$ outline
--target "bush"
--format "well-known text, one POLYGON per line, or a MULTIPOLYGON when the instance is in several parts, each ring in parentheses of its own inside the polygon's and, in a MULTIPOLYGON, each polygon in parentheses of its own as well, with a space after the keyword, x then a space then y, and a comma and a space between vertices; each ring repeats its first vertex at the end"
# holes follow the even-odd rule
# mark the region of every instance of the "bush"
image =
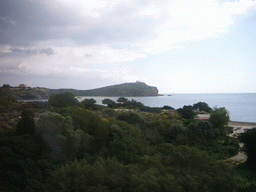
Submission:
POLYGON ((249 129, 242 133, 238 136, 239 141, 243 143, 244 145, 242 149, 247 155, 247 163, 251 165, 256 168, 256 128, 252 128, 254 129, 249 129))
POLYGON ((84 106, 85 108, 90 109, 96 109, 95 102, 96 104, 96 99, 95 101, 92 97, 91 99, 85 99, 82 101, 81 102, 84 106))
POLYGON ((21 121, 20 119, 17 125, 16 131, 15 131, 17 135, 21 135, 28 134, 34 135, 36 130, 35 126, 35 122, 34 118, 35 116, 33 112, 31 110, 27 109, 28 110, 23 110, 21 116, 21 121))
POLYGON ((115 111, 113 109, 109 108, 106 108, 102 110, 102 114, 108 117, 113 117, 115 115, 115 111))
POLYGON ((186 127, 191 123, 192 123, 196 124, 196 120, 194 119, 186 119, 183 121, 183 125, 186 127))
POLYGON ((211 109, 207 103, 203 102, 199 102, 195 104, 194 103, 193 108, 194 108, 201 111, 202 110, 206 112, 211 112, 212 109, 211 109))
POLYGON ((118 114, 116 118, 118 119, 116 120, 120 120, 125 121, 131 124, 138 124, 136 123, 140 124, 144 123, 144 119, 138 114, 134 112, 130 111, 126 112, 125 112, 118 114))
POLYGON ((170 139, 174 139, 179 135, 185 135, 185 130, 182 126, 178 125, 175 125, 171 126, 171 127, 169 131, 168 135, 170 139))
POLYGON ((188 127, 186 131, 187 135, 191 140, 196 142, 209 141, 216 139, 219 134, 218 130, 214 129, 212 125, 207 121, 201 121, 196 124, 192 123, 188 126, 188 127))
POLYGON ((51 106, 56 107, 61 107, 74 106, 78 104, 78 100, 75 98, 73 94, 69 92, 64 92, 66 93, 61 93, 55 94, 50 96, 48 102, 51 106))
POLYGON ((187 119, 193 119, 195 115, 195 113, 193 111, 185 109, 180 108, 176 110, 182 117, 182 118, 187 119))
POLYGON ((226 135, 230 133, 230 127, 227 126, 230 119, 228 111, 223 107, 224 108, 219 108, 215 107, 213 111, 212 111, 210 116, 209 121, 213 126, 216 129, 218 129, 221 135, 226 135))

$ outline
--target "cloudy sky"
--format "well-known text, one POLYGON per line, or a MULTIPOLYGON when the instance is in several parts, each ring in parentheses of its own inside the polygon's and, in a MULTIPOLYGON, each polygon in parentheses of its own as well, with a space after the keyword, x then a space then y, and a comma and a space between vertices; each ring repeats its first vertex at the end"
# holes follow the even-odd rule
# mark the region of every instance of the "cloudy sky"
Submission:
POLYGON ((160 93, 211 93, 256 92, 256 1, 249 0, 115 0, 0 0, 0 85, 7 84, 14 86, 23 83, 32 87, 89 89, 128 82, 142 81, 149 85, 156 86, 160 93))

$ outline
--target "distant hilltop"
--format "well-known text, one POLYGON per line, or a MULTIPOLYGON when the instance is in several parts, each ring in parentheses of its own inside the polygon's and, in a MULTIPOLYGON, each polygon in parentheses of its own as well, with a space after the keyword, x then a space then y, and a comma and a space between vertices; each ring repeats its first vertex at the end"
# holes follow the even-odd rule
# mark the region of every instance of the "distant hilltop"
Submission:
POLYGON ((67 91, 72 93, 77 96, 118 96, 116 97, 123 96, 158 96, 158 89, 155 87, 146 85, 146 83, 137 81, 134 83, 126 83, 109 86, 104 87, 95 89, 87 90, 64 89, 56 89, 52 91, 61 92, 65 92, 67 91))
POLYGON ((12 87, 8 85, 3 85, 2 89, 3 88, 9 89, 12 94, 18 99, 30 100, 33 99, 48 99, 48 98, 51 94, 65 92, 70 92, 76 96, 114 96, 119 97, 124 96, 122 97, 137 96, 158 96, 158 90, 157 88, 153 86, 149 86, 145 83, 143 82, 137 81, 134 83, 126 83, 109 86, 104 87, 100 88, 87 90, 65 89, 51 89, 40 87, 33 88, 25 86, 20 86, 12 87))

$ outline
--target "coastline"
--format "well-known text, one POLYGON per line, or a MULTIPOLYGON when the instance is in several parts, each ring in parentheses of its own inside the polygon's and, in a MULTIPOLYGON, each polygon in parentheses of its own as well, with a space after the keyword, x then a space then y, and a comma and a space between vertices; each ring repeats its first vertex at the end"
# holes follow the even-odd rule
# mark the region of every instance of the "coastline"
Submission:
POLYGON ((233 127, 234 129, 234 130, 233 134, 229 135, 232 136, 236 135, 236 133, 244 133, 246 129, 249 129, 256 128, 256 123, 248 122, 232 121, 231 120, 228 124, 228 126, 233 127))
POLYGON ((256 127, 256 123, 250 122, 245 122, 235 121, 231 121, 227 124, 230 126, 236 128, 240 127, 247 128, 251 128, 256 127))

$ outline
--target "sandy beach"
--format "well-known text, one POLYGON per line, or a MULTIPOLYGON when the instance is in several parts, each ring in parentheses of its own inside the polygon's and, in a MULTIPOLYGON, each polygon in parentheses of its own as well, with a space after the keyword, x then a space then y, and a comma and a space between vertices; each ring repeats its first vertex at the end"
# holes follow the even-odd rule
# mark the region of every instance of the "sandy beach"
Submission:
POLYGON ((244 127, 242 126, 249 127, 256 127, 256 123, 248 122, 244 122, 234 121, 230 121, 229 124, 229 126, 233 126, 233 127, 237 126, 244 127))
POLYGON ((247 122, 231 121, 230 121, 228 125, 232 127, 234 127, 234 133, 241 133, 245 131, 245 129, 251 129, 255 127, 256 129, 256 123, 247 122))

